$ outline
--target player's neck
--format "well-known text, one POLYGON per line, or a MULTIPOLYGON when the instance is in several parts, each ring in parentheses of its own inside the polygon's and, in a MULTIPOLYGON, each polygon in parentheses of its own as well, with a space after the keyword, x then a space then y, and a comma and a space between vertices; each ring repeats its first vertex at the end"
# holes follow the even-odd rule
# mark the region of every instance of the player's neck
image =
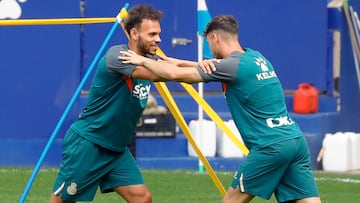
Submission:
POLYGON ((128 46, 128 48, 136 53, 136 54, 144 56, 142 55, 145 55, 145 53, 142 53, 138 48, 136 42, 129 41, 128 46))
POLYGON ((223 48, 222 46, 222 50, 224 50, 223 57, 224 55, 224 58, 228 57, 229 55, 235 51, 237 51, 241 53, 245 53, 245 51, 241 46, 239 42, 233 42, 226 44, 223 48))

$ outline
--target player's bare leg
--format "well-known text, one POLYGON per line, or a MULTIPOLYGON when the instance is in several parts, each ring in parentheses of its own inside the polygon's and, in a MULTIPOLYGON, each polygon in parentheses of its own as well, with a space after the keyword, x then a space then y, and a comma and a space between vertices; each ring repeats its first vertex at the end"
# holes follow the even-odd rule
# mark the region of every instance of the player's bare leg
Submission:
POLYGON ((150 192, 145 185, 141 184, 139 185, 121 186, 113 189, 120 195, 129 203, 151 203, 152 201, 152 196, 150 192))
POLYGON ((60 196, 55 196, 57 195, 52 194, 50 198, 50 199, 49 203, 73 203, 75 202, 63 201, 60 196))
POLYGON ((254 197, 253 195, 246 193, 240 192, 238 188, 234 189, 231 187, 230 187, 224 197, 222 203, 246 203, 251 201, 254 197))
POLYGON ((309 197, 311 198, 307 198, 301 199, 296 201, 296 203, 321 203, 320 197, 309 197))

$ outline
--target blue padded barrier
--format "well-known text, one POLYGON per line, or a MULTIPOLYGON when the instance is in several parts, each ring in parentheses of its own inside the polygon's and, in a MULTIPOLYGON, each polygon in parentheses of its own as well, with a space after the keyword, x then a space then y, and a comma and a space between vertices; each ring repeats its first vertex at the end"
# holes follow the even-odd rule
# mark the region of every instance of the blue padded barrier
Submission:
MULTIPOLYGON (((2 155, 0 159, 0 166, 6 166, 27 167, 33 167, 36 163, 48 140, 40 139, 0 139, 0 154, 2 155)), ((43 166, 51 166, 49 167, 59 166, 61 159, 62 151, 62 147, 63 139, 56 139, 48 153, 48 156, 44 159, 43 166)))
MULTIPOLYGON (((0 118, 1 128, 0 139, 45 139, 49 137, 59 118, 79 82, 80 50, 79 25, 62 25, 42 26, 38 26, 7 26, 1 27, 0 36, 0 54, 1 58, 0 71, 0 90, 3 96, 0 102, 1 109, 0 118)), ((22 18, 44 18, 67 17, 75 17, 79 16, 79 2, 68 0, 62 1, 29 1, 20 5, 23 11, 22 18)), ((75 107, 71 113, 67 122, 71 122, 78 109, 75 107)))

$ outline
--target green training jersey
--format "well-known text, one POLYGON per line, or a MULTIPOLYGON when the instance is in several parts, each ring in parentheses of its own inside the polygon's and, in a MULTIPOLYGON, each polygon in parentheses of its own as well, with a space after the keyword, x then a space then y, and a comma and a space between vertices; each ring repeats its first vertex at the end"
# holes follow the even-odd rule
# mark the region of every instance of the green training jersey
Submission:
MULTIPOLYGON (((121 152, 129 143, 134 135, 136 129, 136 125, 146 105, 151 85, 151 81, 131 78, 131 75, 135 68, 134 64, 124 64, 118 58, 121 50, 128 50, 127 45, 118 45, 110 48, 105 55, 99 62, 96 73, 93 79, 90 89, 87 103, 82 113, 76 121, 72 124, 71 128, 86 139, 107 149, 121 152)), ((149 58, 157 59, 157 56, 148 55, 149 58)))
POLYGON ((281 84, 271 63, 259 52, 251 49, 246 49, 244 54, 235 51, 228 57, 220 60, 220 63, 215 63, 216 67, 216 71, 211 74, 206 74, 198 68, 199 72, 205 82, 216 81, 222 82, 223 91, 231 113, 235 123, 246 145, 250 149, 253 147, 262 147, 276 142, 301 136, 303 135, 299 127, 289 116, 286 106, 283 90, 281 84))

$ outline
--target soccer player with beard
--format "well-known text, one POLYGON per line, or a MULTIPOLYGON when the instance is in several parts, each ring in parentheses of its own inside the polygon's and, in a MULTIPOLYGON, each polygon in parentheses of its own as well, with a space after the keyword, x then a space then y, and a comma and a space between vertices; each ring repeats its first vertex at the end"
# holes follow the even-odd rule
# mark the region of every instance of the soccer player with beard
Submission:
MULTIPOLYGON (((147 5, 137 5, 130 9, 124 23, 127 32, 130 38, 128 44, 118 45, 111 47, 99 62, 96 73, 91 84, 87 103, 82 113, 74 123, 69 128, 64 139, 63 150, 63 156, 58 175, 54 185, 53 193, 50 198, 50 203, 85 201, 92 201, 98 188, 104 193, 114 191, 128 202, 139 203, 147 203, 152 202, 152 195, 144 183, 143 176, 127 146, 133 138, 136 129, 136 125, 146 105, 152 81, 159 81, 163 79, 145 67, 122 63, 118 58, 121 51, 129 50, 153 60, 157 60, 156 51, 161 40, 160 36, 161 28, 159 23, 163 13, 147 5)), ((197 65, 189 61, 187 65, 197 65)))

